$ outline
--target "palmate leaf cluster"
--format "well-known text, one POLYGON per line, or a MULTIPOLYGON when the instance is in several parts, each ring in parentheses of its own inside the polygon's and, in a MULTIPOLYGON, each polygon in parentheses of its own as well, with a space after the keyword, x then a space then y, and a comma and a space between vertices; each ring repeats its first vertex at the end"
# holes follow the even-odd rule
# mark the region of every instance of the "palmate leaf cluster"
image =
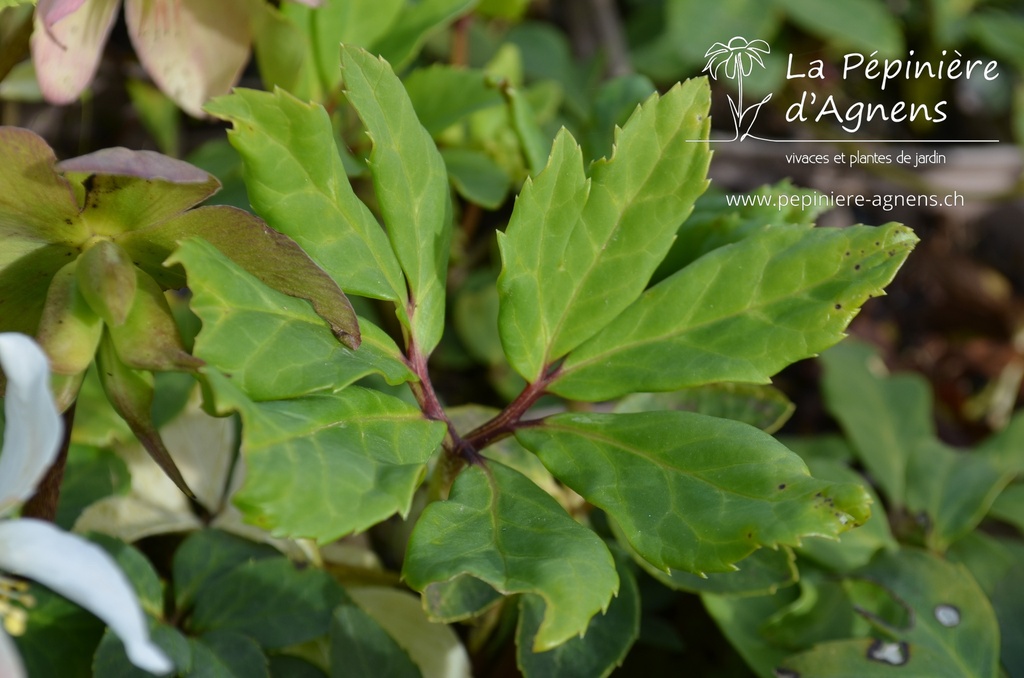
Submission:
POLYGON ((598 673, 619 662, 636 631, 632 572, 613 557, 622 548, 646 568, 665 573, 728 573, 758 548, 796 546, 809 536, 833 537, 868 519, 870 499, 860 485, 815 480, 799 457, 753 426, 699 414, 665 410, 613 414, 573 413, 534 420, 526 411, 543 393, 591 403, 644 391, 670 391, 720 382, 766 383, 778 369, 836 343, 862 303, 883 290, 917 240, 901 225, 818 230, 801 218, 748 232, 649 285, 706 185, 709 90, 703 81, 690 81, 645 101, 618 133, 613 155, 586 168, 579 146, 567 131, 557 136, 546 164, 524 185, 500 244, 497 331, 505 357, 527 385, 505 411, 471 431, 459 430, 436 397, 426 365, 445 328, 447 261, 452 233, 452 211, 445 163, 389 64, 357 48, 341 48, 344 94, 369 135, 372 200, 350 183, 325 110, 284 93, 242 90, 208 104, 209 112, 231 122, 230 140, 242 157, 251 205, 275 229, 295 240, 348 294, 376 300, 394 312, 395 336, 361 316, 362 347, 354 351, 341 345, 309 305, 272 290, 200 239, 184 239, 167 264, 185 268, 193 294, 192 309, 204 323, 194 347, 217 412, 242 416, 246 481, 234 498, 247 519, 279 535, 329 541, 410 512, 416 493, 428 475, 431 501, 418 517, 405 553, 404 580, 423 594, 428 614, 445 621, 474 618, 505 596, 522 595, 521 664, 539 676, 563 652, 587 654, 601 641, 600 625, 635 621, 598 673), (540 460, 548 473, 606 514, 622 547, 574 519, 513 460, 487 447, 501 439, 540 460), (408 383, 420 406, 357 383, 373 374, 393 385, 408 383))

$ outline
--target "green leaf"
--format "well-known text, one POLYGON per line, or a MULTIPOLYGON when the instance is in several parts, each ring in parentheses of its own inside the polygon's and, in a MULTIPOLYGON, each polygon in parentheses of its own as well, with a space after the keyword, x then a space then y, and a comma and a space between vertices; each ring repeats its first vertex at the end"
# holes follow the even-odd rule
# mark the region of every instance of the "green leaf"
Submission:
POLYGON ((789 419, 796 407, 780 390, 768 385, 723 382, 666 393, 636 393, 628 395, 619 401, 614 408, 616 413, 628 413, 659 410, 679 410, 696 412, 701 414, 740 421, 759 428, 767 433, 774 433, 789 419))
MULTIPOLYGON (((446 277, 452 226, 451 206, 444 163, 430 135, 420 124, 406 92, 386 62, 360 49, 343 47, 341 60, 346 98, 359 115, 373 143, 370 159, 374 187, 389 239, 409 283, 410 305, 409 313, 413 339, 426 356, 437 344, 443 330, 446 277)), ((429 4, 431 0, 424 0, 417 8, 429 4)))
POLYGON ((799 578, 794 552, 785 546, 775 550, 759 549, 737 563, 737 571, 721 573, 710 573, 702 576, 673 568, 667 572, 656 567, 643 558, 632 548, 618 523, 612 522, 611 526, 618 542, 642 569, 655 579, 668 588, 698 593, 709 593, 725 595, 769 595, 796 582, 799 578))
POLYGON ((800 458, 763 432, 741 423, 687 412, 649 412, 617 415, 567 414, 546 418, 541 424, 518 429, 516 439, 539 456, 553 475, 617 521, 631 547, 655 567, 680 569, 695 573, 732 571, 735 564, 761 546, 798 545, 803 537, 813 535, 832 537, 867 520, 869 499, 859 485, 833 485, 812 478, 800 458))
POLYGON ((879 557, 861 573, 864 578, 885 588, 910 614, 907 628, 897 628, 869 615, 868 620, 892 640, 852 640, 821 644, 811 650, 784 661, 781 666, 802 675, 866 677, 908 675, 948 678, 994 677, 998 671, 999 632, 994 612, 982 590, 964 567, 946 562, 923 551, 905 550, 898 553, 879 557), (892 671, 898 665, 901 671, 892 671))
POLYGON ((511 187, 511 180, 503 168, 482 151, 465 148, 450 148, 442 150, 442 156, 451 181, 457 192, 465 199, 490 210, 496 210, 505 200, 511 187))
POLYGON ((465 575, 476 577, 505 595, 520 593, 539 596, 544 600, 544 616, 534 642, 533 651, 549 650, 584 632, 594 614, 607 607, 619 584, 609 550, 593 532, 575 522, 551 497, 518 472, 493 461, 485 467, 470 466, 457 477, 448 500, 429 504, 411 534, 402 576, 416 590, 429 592, 430 585, 465 575))
POLYGON ((330 629, 331 651, 331 676, 338 678, 353 675, 378 676, 382 678, 421 678, 421 673, 409 656, 381 626, 368 614, 352 603, 344 603, 334 610, 330 629))
POLYGON ((281 399, 322 390, 338 390, 368 374, 380 373, 393 385, 415 378, 403 360, 397 346, 383 331, 366 321, 360 321, 362 340, 360 348, 354 351, 338 342, 322 318, 305 302, 265 286, 211 245, 197 238, 183 242, 170 260, 187 268, 192 293, 191 308, 203 320, 203 328, 196 339, 194 354, 231 376, 235 383, 252 399, 258 401, 281 399))
POLYGON ((937 440, 921 441, 911 449, 907 467, 906 508, 917 516, 922 513, 928 517, 926 528, 926 543, 931 550, 940 553, 945 551, 953 541, 964 536, 976 527, 986 515, 998 495, 1013 478, 1014 474, 999 469, 990 460, 976 453, 955 451, 937 440))
POLYGON ((215 395, 219 412, 238 411, 242 416, 244 432, 242 450, 246 465, 245 483, 233 498, 236 505, 245 513, 248 521, 269 529, 276 535, 313 538, 323 543, 353 532, 364 530, 396 513, 407 515, 412 498, 425 473, 427 461, 436 450, 447 430, 442 422, 427 420, 417 408, 379 392, 353 386, 339 392, 314 394, 292 400, 255 403, 244 396, 227 377, 211 371, 206 374, 215 395))
MULTIPOLYGON (((864 525, 839 535, 838 541, 815 539, 806 540, 799 549, 799 553, 838 572, 849 572, 868 563, 875 553, 881 550, 895 551, 899 546, 891 533, 886 513, 881 509, 874 511, 864 525)), ((873 489, 866 483, 865 479, 842 462, 833 459, 803 456, 813 476, 822 480, 839 483, 859 483, 871 498, 872 505, 878 507, 882 506, 873 489)), ((808 449, 816 449, 816 445, 810 444, 808 449)))
POLYGON ((91 613, 41 585, 30 582, 28 592, 35 601, 35 605, 29 609, 25 633, 12 637, 23 659, 28 676, 58 676, 70 678, 93 678, 91 667, 92 658, 104 632, 105 624, 91 613), (53 650, 59 646, 59 653, 53 650))
POLYGON ((888 377, 885 365, 869 346, 848 340, 821 355, 825 370, 822 385, 827 407, 843 428, 872 477, 892 504, 898 507, 905 503, 906 468, 911 449, 922 441, 935 439, 930 388, 923 378, 915 374, 904 374, 888 377))
POLYGON ((991 516, 1015 526, 1020 531, 1024 534, 1024 483, 1017 483, 1007 487, 1001 492, 993 503, 990 512, 991 516))
POLYGON ((287 655, 272 655, 269 660, 270 671, 272 678, 327 678, 327 674, 311 663, 299 658, 287 655))
POLYGON ((126 492, 130 486, 128 470, 123 460, 113 452, 102 448, 72 444, 69 452, 65 474, 61 487, 55 523, 62 528, 70 530, 83 510, 92 503, 110 495, 126 492))
POLYGON ((811 356, 840 340, 847 325, 869 297, 881 294, 917 241, 912 231, 895 223, 882 227, 766 231, 729 246, 719 248, 645 292, 640 299, 566 359, 549 390, 568 398, 599 401, 638 391, 664 391, 721 381, 769 382, 769 377, 790 363, 811 356))
POLYGON ((776 7, 785 12, 787 17, 802 28, 840 46, 850 47, 868 53, 876 50, 883 56, 893 57, 903 53, 904 45, 901 27, 885 3, 879 0, 848 0, 827 12, 821 11, 821 6, 813 0, 773 0, 776 7))
POLYGON ((593 106, 582 143, 589 158, 610 157, 613 152, 614 130, 624 125, 637 106, 641 105, 657 88, 645 75, 629 74, 613 78, 602 84, 594 97, 593 106))
POLYGON ((593 616, 583 638, 573 638, 551 650, 539 653, 532 650, 544 613, 544 602, 536 596, 522 596, 520 600, 520 615, 516 632, 517 664, 526 678, 605 678, 621 663, 639 635, 640 627, 640 596, 635 577, 629 567, 619 559, 616 564, 621 587, 605 613, 593 616))
POLYGON ((269 678, 268 660, 257 643, 251 638, 242 634, 232 632, 216 631, 202 635, 199 639, 190 638, 189 643, 192 656, 192 669, 189 675, 202 676, 206 678, 269 678))
MULTIPOLYGON (((465 647, 451 627, 431 621, 424 611, 420 597, 404 591, 380 586, 353 587, 349 592, 352 599, 397 645, 403 653, 410 658, 417 671, 415 675, 422 673, 425 678, 448 676, 461 678, 470 676, 470 660, 465 647)), ((385 675, 380 672, 371 671, 369 675, 385 675)), ((352 673, 337 673, 342 677, 352 673)))
POLYGON ((191 608, 200 589, 207 586, 217 578, 241 564, 281 555, 274 548, 217 530, 208 529, 192 533, 180 546, 174 555, 173 566, 174 596, 175 605, 179 613, 191 608))
POLYGON ((813 228, 815 219, 826 209, 817 201, 818 192, 796 187, 787 179, 776 184, 761 187, 749 193, 753 204, 737 206, 730 204, 736 198, 734 194, 711 188, 696 201, 693 213, 679 229, 676 240, 654 274, 654 280, 660 281, 717 248, 740 241, 763 230, 792 227, 802 230, 813 228), (790 202, 787 208, 778 207, 780 196, 785 196, 790 202), (810 203, 805 207, 802 203, 803 199, 810 203))
POLYGON ((313 569, 299 570, 285 557, 256 560, 239 565, 199 589, 188 625, 192 632, 231 631, 250 636, 266 649, 276 649, 310 640, 328 632, 332 610, 343 600, 344 592, 325 571, 313 569))
POLYGON ((271 5, 262 5, 254 19, 254 29, 253 43, 256 61, 264 88, 272 91, 279 87, 302 99, 323 99, 323 95, 316 80, 317 74, 307 37, 297 21, 283 11, 271 5))
POLYGON ((405 303, 406 294, 402 274, 385 234, 370 211, 354 194, 336 148, 334 132, 326 111, 320 105, 303 103, 281 90, 270 93, 236 88, 235 94, 215 99, 207 105, 208 113, 234 124, 228 138, 243 158, 245 179, 253 207, 274 229, 294 239, 346 292, 405 303))
POLYGON ((537 381, 549 365, 593 335, 632 302, 642 290, 671 243, 676 230, 704 188, 709 155, 706 144, 687 141, 707 137, 709 93, 706 81, 692 81, 674 88, 660 98, 654 95, 634 114, 618 136, 615 155, 593 165, 589 181, 584 175, 581 150, 567 131, 557 136, 546 169, 524 186, 504 235, 498 235, 504 267, 500 278, 502 340, 511 364, 528 381, 537 381))
POLYGON ((706 594, 700 596, 709 614, 735 649, 760 678, 779 678, 773 669, 792 652, 770 642, 761 632, 764 624, 799 597, 797 587, 787 587, 770 596, 745 596, 706 594))
POLYGON ((415 69, 403 82, 420 123, 429 133, 436 136, 475 111, 503 104, 498 91, 487 83, 487 75, 483 70, 468 69, 440 64, 434 64, 427 67, 415 69))
POLYGON ((171 99, 157 88, 141 80, 129 79, 125 84, 127 92, 143 126, 153 139, 161 152, 172 157, 180 157, 181 117, 180 110, 171 99))
MULTIPOLYGON (((92 666, 94 676, 109 676, 113 678, 152 678, 152 674, 136 667, 129 662, 120 639, 108 628, 95 653, 92 666)), ((161 623, 151 624, 150 633, 152 641, 166 653, 173 663, 179 675, 188 675, 192 667, 192 654, 188 639, 176 628, 161 623)))
POLYGON ((1024 411, 1019 411, 1004 428, 983 441, 976 449, 978 454, 989 459, 999 468, 1017 474, 1024 474, 1024 411))
POLYGON ((476 4, 477 0, 422 0, 418 2, 405 4, 397 19, 374 45, 374 50, 390 63, 396 70, 400 70, 418 54, 424 42, 432 35, 468 11, 476 4))
POLYGON ((384 0, 370 4, 356 0, 328 0, 312 12, 312 38, 323 84, 327 91, 336 90, 341 81, 339 66, 339 43, 357 45, 368 49, 384 37, 400 18, 406 5, 405 0, 384 0))

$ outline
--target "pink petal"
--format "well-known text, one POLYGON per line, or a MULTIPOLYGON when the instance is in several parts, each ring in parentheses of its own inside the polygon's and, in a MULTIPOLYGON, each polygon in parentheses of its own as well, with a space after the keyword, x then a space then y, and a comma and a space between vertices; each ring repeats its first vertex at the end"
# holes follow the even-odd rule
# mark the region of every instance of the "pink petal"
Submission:
POLYGON ((42 17, 43 23, 47 30, 50 30, 55 23, 63 18, 79 9, 87 0, 38 0, 36 13, 42 17))
POLYGON ((80 172, 90 174, 139 177, 145 179, 160 179, 175 183, 204 183, 210 181, 211 175, 205 171, 191 164, 151 151, 135 151, 120 147, 113 147, 59 162, 55 167, 62 172, 80 172))
POLYGON ((54 15, 67 10, 62 19, 46 27, 41 12, 37 10, 34 21, 34 29, 31 39, 31 51, 40 88, 47 101, 54 104, 67 104, 75 101, 95 75, 105 43, 115 20, 119 0, 85 0, 76 8, 74 2, 55 0, 47 4, 54 15))
POLYGON ((202 105, 211 97, 227 93, 237 81, 248 60, 252 31, 250 18, 255 12, 254 0, 126 0, 126 19, 130 37, 140 60, 156 84, 184 110, 194 117, 203 117, 202 105))

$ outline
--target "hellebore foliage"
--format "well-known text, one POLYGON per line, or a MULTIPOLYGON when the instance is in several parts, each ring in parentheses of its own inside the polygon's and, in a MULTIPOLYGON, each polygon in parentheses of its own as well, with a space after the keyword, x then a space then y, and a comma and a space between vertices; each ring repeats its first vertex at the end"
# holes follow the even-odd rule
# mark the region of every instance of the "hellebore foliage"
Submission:
MULTIPOLYGON (((239 90, 210 102, 205 110, 230 124, 229 139, 243 161, 245 186, 257 217, 230 207, 195 207, 217 189, 216 179, 195 167, 150 153, 110 150, 59 163, 39 138, 24 130, 0 129, 0 142, 14 159, 0 167, 0 179, 16 188, 0 197, 0 328, 35 333, 52 359, 66 407, 73 401, 94 358, 110 403, 181 488, 187 489, 151 420, 154 372, 185 371, 200 379, 207 411, 241 419, 241 453, 229 490, 202 502, 221 521, 228 495, 247 522, 276 537, 322 544, 370 529, 404 529, 396 557, 430 620, 450 622, 516 613, 506 599, 516 596, 518 661, 526 676, 604 676, 620 663, 639 632, 638 567, 674 589, 761 595, 794 583, 794 548, 833 539, 869 520, 872 497, 857 477, 812 476, 805 462, 765 430, 774 430, 792 409, 784 397, 767 386, 773 373, 833 345, 868 298, 881 294, 917 242, 913 232, 901 225, 813 228, 804 214, 777 216, 724 234, 707 227, 728 208, 707 199, 709 89, 704 79, 679 84, 642 102, 616 134, 610 156, 589 163, 570 131, 557 132, 549 151, 524 96, 506 80, 493 89, 467 90, 460 112, 420 122, 437 104, 411 76, 409 92, 386 61, 356 47, 341 47, 341 93, 366 135, 342 148, 328 110, 283 91, 239 90), (502 203, 508 176, 498 191, 466 181, 466 149, 438 149, 437 134, 496 105, 530 169, 505 229, 497 234, 500 273, 484 273, 459 290, 454 194, 502 203), (482 328, 472 348, 512 394, 504 410, 448 407, 430 369, 446 349, 446 329, 482 328), (173 319, 164 292, 188 285, 190 309, 202 324, 189 353, 173 319), (614 412, 587 404, 621 398, 614 412)), ((176 627, 163 622, 153 636, 184 672, 216 664, 343 676, 349 656, 360 666, 385 662, 396 675, 440 675, 429 670, 430 657, 354 588, 351 597, 323 572, 294 570, 217 532, 197 532, 174 556, 176 627)), ((106 638, 95 655, 95 671, 116 671, 125 661, 106 638)), ((455 10, 457 2, 419 2, 424 26, 455 10)), ((437 80, 463 83, 467 88, 492 86, 476 71, 469 78, 436 71, 437 80)))

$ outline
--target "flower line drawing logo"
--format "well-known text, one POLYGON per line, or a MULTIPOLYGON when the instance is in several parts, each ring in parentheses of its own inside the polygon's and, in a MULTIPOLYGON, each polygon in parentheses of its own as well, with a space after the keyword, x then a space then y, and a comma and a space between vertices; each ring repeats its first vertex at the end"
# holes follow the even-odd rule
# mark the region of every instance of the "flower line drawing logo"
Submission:
POLYGON ((759 102, 743 109, 743 78, 752 74, 755 63, 762 68, 765 68, 761 55, 770 53, 770 47, 766 41, 758 39, 748 40, 740 36, 735 36, 726 44, 717 41, 706 51, 707 64, 703 70, 716 80, 721 70, 727 79, 736 79, 738 88, 737 99, 734 101, 731 95, 727 95, 736 131, 735 137, 731 141, 741 141, 751 135, 750 130, 762 106, 773 97, 771 92, 759 102))

